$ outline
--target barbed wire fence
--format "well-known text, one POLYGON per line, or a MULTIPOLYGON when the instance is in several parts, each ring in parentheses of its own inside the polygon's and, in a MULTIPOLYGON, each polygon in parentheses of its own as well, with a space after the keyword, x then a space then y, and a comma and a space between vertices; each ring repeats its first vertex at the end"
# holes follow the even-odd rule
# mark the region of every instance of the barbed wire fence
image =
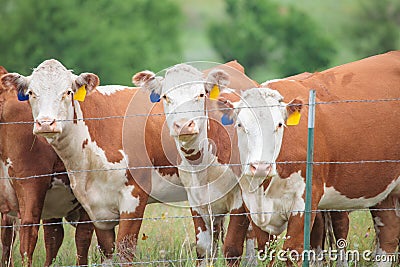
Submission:
MULTIPOLYGON (((72 224, 73 225, 101 222, 118 222, 126 220, 158 221, 172 219, 192 219, 197 217, 212 216, 236 216, 264 214, 287 213, 305 213, 305 210, 293 210, 284 212, 278 211, 249 212, 237 214, 214 214, 198 216, 191 215, 173 216, 146 217, 142 218, 119 219, 105 220, 93 220, 77 222, 69 222, 65 221, 53 223, 23 224, 18 224, 17 227, 24 227, 72 224)), ((33 175, 22 177, 0 177, 0 179, 23 180, 34 179, 51 176, 75 174, 75 173, 96 172, 149 169, 159 169, 176 167, 169 165, 167 166, 143 166, 120 168, 110 168, 98 169, 78 170, 61 172, 57 172, 39 175, 33 175)), ((400 158, 398 159, 354 160, 355 161, 323 161, 325 162, 316 161, 310 162, 314 165, 328 165, 335 164, 339 165, 358 164, 389 163, 400 163, 400 158)), ((96 120, 125 119, 135 117, 166 116, 183 112, 171 112, 169 113, 137 114, 133 114, 121 116, 110 116, 89 118, 69 120, 56 120, 61 122, 66 121, 85 121, 96 120)), ((337 100, 331 101, 315 102, 315 105, 370 103, 399 102, 400 98, 385 98, 382 99, 346 100, 337 100)), ((117 262, 119 263, 112 263, 120 266, 131 265, 173 264, 185 262, 195 262, 200 259, 195 258, 182 258, 178 259, 161 260, 143 261, 138 261, 127 263, 117 262)), ((394 208, 383 209, 371 208, 363 208, 361 209, 321 209, 311 210, 312 213, 329 212, 345 212, 360 211, 364 212, 377 211, 399 211, 394 208)), ((261 105, 252 107, 244 106, 232 108, 222 108, 208 109, 208 112, 218 112, 230 110, 229 111, 247 108, 264 108, 278 106, 276 105, 261 105)), ((34 124, 34 121, 14 121, 12 122, 0 122, 0 127, 3 125, 28 124, 34 124)), ((307 161, 284 161, 282 162, 273 162, 277 164, 307 164, 307 161)), ((109 263, 93 263, 85 266, 109 266, 109 263)), ((248 164, 231 164, 224 164, 224 166, 231 167, 243 166, 248 164)), ((198 167, 220 166, 220 164, 211 164, 203 165, 199 164, 198 167)), ((226 260, 230 258, 216 257, 209 260, 226 260)), ((399 252, 392 253, 395 257, 398 263, 399 252)), ((7 228, 16 226, 1 226, 0 228, 7 228)), ((298 104, 288 104, 288 106, 297 106, 298 104)), ((198 112, 203 110, 187 111, 188 112, 198 112)), ((66 265, 63 267, 71 267, 76 265, 66 265)), ((300 104, 301 105, 309 105, 309 103, 300 104)), ((246 258, 243 255, 242 259, 246 258)))

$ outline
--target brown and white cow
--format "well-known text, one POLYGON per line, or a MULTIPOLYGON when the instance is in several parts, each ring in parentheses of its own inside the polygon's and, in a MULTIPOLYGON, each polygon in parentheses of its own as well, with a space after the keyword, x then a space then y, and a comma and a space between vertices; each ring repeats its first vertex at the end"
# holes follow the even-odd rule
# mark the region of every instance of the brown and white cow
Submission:
MULTIPOLYGON (((304 210, 305 167, 307 144, 307 115, 308 107, 301 105, 307 98, 311 88, 317 91, 317 102, 327 102, 316 105, 314 162, 331 162, 331 164, 314 164, 312 194, 312 210, 325 209, 385 208, 390 210, 378 211, 371 211, 377 231, 377 254, 390 254, 395 252, 399 242, 400 230, 399 201, 400 193, 399 134, 400 122, 398 118, 400 111, 398 100, 400 96, 400 50, 375 56, 316 73, 302 80, 282 80, 268 83, 268 89, 251 89, 242 94, 243 101, 237 107, 237 127, 241 158, 248 165, 244 172, 248 179, 242 179, 240 184, 247 183, 247 190, 242 186, 244 200, 249 210, 267 210, 271 204, 286 214, 271 225, 264 223, 274 219, 268 214, 252 215, 252 219, 262 232, 278 231, 288 222, 287 235, 292 237, 285 242, 284 248, 303 252, 303 213, 298 211, 304 210), (298 125, 285 128, 285 122, 289 115, 299 110, 302 117, 298 125), (283 97, 292 101, 290 106, 283 103, 283 97), (287 160, 293 164, 284 164, 287 160)), ((391 262, 380 262, 378 266, 390 266, 391 262)))
MULTIPOLYGON (((10 91, 0 87, 0 189, 0 210, 2 214, 2 242, 3 246, 1 266, 8 266, 12 250, 13 232, 13 224, 19 216, 20 220, 20 253, 27 267, 32 265, 32 257, 37 241, 40 219, 43 219, 46 254, 45 266, 49 266, 55 258, 63 240, 63 227, 61 223, 63 217, 70 221, 83 221, 89 219, 87 215, 73 194, 69 185, 69 180, 66 174, 50 175, 52 173, 66 172, 63 164, 49 144, 41 137, 37 137, 32 134, 32 117, 31 110, 28 103, 18 101, 16 91, 10 91), (32 179, 17 179, 31 176, 40 176, 32 179)), ((87 264, 87 257, 94 226, 90 223, 77 224, 76 236, 77 254, 77 264, 87 264)), ((8 72, 0 66, 0 77, 8 72)))
POLYGON ((179 184, 177 169, 169 161, 165 153, 177 154, 173 141, 166 142, 167 146, 162 146, 161 139, 168 140, 169 135, 161 132, 164 119, 162 116, 131 116, 129 120, 124 120, 124 114, 145 114, 152 108, 147 103, 148 95, 135 88, 129 88, 121 86, 112 86, 96 87, 99 83, 99 79, 95 74, 83 73, 77 76, 56 60, 47 60, 42 63, 27 77, 14 73, 3 76, 1 80, 3 86, 16 90, 28 96, 35 122, 33 130, 34 134, 44 136, 63 161, 68 171, 72 190, 79 201, 87 212, 97 228, 102 229, 105 236, 104 245, 108 254, 112 252, 114 243, 114 227, 119 223, 117 242, 121 261, 129 261, 133 260, 139 230, 145 207, 148 202, 162 201, 169 202, 187 200, 186 192, 179 184), (77 96, 84 90, 82 86, 89 92, 85 99, 77 96), (144 167, 153 165, 158 166, 171 166, 156 169, 144 167), (132 98, 135 102, 130 105, 132 98), (74 96, 81 101, 74 100, 74 96), (124 124, 129 126, 123 129, 124 124))
MULTIPOLYGON (((349 221, 348 212, 325 212, 321 213, 317 213, 311 234, 311 247, 317 251, 317 252, 323 250, 326 238, 328 238, 329 243, 334 246, 335 240, 343 239, 347 239, 347 236, 349 228, 349 221), (324 235, 329 232, 329 236, 324 235), (331 229, 326 226, 330 225, 331 229)), ((229 125, 235 121, 231 117, 236 117, 232 115, 232 112, 226 108, 233 108, 244 103, 239 103, 242 99, 241 95, 237 92, 228 88, 228 89, 221 91, 218 97, 218 101, 214 103, 214 108, 222 111, 222 113, 228 115, 225 122, 229 125)), ((263 83, 259 86, 262 87, 267 88, 269 83, 285 80, 298 81, 311 77, 312 73, 305 72, 285 78, 271 80, 263 83)), ((269 237, 262 234, 259 237, 259 242, 258 247, 259 251, 265 250, 265 244, 269 241, 269 237)), ((248 158, 243 155, 241 158, 242 170, 240 171, 244 172, 243 166, 249 165, 248 158)), ((244 180, 240 183, 244 188, 245 192, 249 191, 244 180)), ((259 112, 263 113, 266 110, 257 110, 253 112, 254 116, 259 112)), ((267 187, 269 180, 264 180, 263 187, 267 187)), ((251 213, 257 214, 257 210, 250 211, 247 206, 246 209, 251 213)), ((237 125, 240 125, 240 123, 236 125, 237 133, 241 134, 237 125)), ((254 221, 251 221, 256 230, 258 227, 254 223, 254 221)), ((245 146, 239 146, 239 150, 243 150, 245 146)), ((273 212, 273 210, 263 210, 263 212, 273 212)), ((278 231, 272 231, 273 234, 277 235, 278 231)), ((345 265, 345 260, 339 263, 345 265)), ((241 143, 245 142, 242 136, 241 143)), ((250 109, 252 107, 247 103, 250 109)), ((265 103, 261 106, 264 107, 265 103)), ((269 224, 266 221, 265 224, 269 224)), ((247 152, 242 153, 246 154, 247 152)))
MULTIPOLYGON (((199 69, 187 64, 178 64, 168 69, 164 77, 156 76, 152 71, 143 71, 134 75, 133 82, 156 95, 160 95, 167 115, 166 120, 170 133, 174 137, 181 160, 179 167, 179 176, 187 191, 189 202, 194 219, 197 241, 197 254, 199 258, 204 258, 200 265, 207 265, 207 259, 215 256, 220 228, 223 218, 222 214, 231 214, 227 235, 224 245, 224 253, 230 264, 239 264, 236 258, 241 256, 243 249, 243 244, 249 223, 244 208, 237 176, 232 169, 225 164, 234 162, 235 156, 232 149, 231 133, 235 132, 233 128, 226 130, 220 123, 209 116, 207 108, 207 97, 214 86, 225 87, 228 83, 220 83, 227 74, 222 70, 208 70, 207 79, 199 69)), ((233 72, 235 89, 245 89, 256 86, 254 82, 245 76, 242 71, 224 66, 227 71, 233 72)))

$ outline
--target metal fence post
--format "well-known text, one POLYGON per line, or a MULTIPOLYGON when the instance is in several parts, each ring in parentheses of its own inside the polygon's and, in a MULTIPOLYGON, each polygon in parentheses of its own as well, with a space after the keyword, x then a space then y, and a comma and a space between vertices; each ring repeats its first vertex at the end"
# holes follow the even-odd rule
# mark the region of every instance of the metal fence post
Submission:
MULTIPOLYGON (((311 213, 312 188, 312 178, 313 164, 314 142, 314 132, 315 110, 315 102, 316 90, 310 90, 309 95, 308 127, 307 152, 306 180, 306 199, 305 203, 304 226, 304 250, 310 250, 311 213)), ((304 257, 303 262, 303 267, 309 267, 309 258, 304 257)), ((308 253, 303 253, 303 255, 311 255, 308 253)))

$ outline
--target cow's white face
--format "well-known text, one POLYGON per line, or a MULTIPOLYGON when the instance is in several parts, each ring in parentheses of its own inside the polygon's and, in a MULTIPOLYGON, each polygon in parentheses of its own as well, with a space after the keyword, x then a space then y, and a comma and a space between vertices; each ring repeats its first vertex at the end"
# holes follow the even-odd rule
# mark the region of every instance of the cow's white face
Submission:
POLYGON ((28 96, 31 107, 34 120, 34 124, 33 133, 47 137, 54 137, 62 133, 63 129, 69 124, 71 124, 74 117, 73 96, 80 86, 85 85, 89 91, 98 85, 98 78, 95 74, 85 73, 77 76, 65 68, 61 63, 56 60, 46 60, 37 67, 33 72, 31 76, 25 77, 16 73, 11 73, 3 76, 1 80, 2 84, 9 88, 18 90, 19 94, 24 96, 28 96))
POLYGON ((241 163, 244 165, 242 173, 245 175, 260 177, 273 176, 276 172, 276 160, 280 151, 283 137, 284 125, 287 114, 285 106, 282 102, 282 97, 277 91, 263 88, 253 88, 242 93, 242 99, 238 105, 238 112, 236 120, 236 124, 241 163))
POLYGON ((204 109, 206 93, 204 83, 203 74, 196 69, 188 65, 181 64, 176 66, 169 70, 166 73, 161 94, 161 101, 163 101, 165 114, 167 112, 166 121, 170 130, 170 134, 182 141, 188 141, 198 135, 201 129, 203 130, 202 124, 205 124, 205 113, 204 109))
POLYGON ((175 137, 177 141, 191 145, 193 140, 196 140, 199 134, 205 133, 207 124, 206 103, 206 98, 214 86, 225 87, 229 81, 227 74, 224 71, 216 69, 210 72, 206 80, 203 76, 203 73, 191 66, 186 64, 179 64, 167 70, 164 78, 160 77, 149 71, 140 72, 134 75, 133 80, 136 85, 148 90, 155 94, 160 96, 160 101, 163 102, 166 119, 171 135, 175 137))

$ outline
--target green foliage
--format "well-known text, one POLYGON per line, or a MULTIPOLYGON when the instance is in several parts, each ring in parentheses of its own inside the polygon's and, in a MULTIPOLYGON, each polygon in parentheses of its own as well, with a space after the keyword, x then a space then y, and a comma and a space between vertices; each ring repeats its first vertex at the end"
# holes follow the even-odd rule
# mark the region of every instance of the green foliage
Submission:
POLYGON ((228 20, 215 22, 209 27, 209 33, 213 46, 225 61, 237 58, 251 72, 254 68, 265 65, 269 68, 285 76, 306 71, 311 71, 328 66, 331 58, 336 54, 333 45, 318 28, 308 15, 291 6, 287 7, 281 6, 271 0, 226 0, 228 20))
POLYGON ((32 68, 49 58, 55 58, 61 61, 67 67, 72 69, 77 73, 84 71, 94 72, 99 75, 102 84, 113 83, 129 84, 133 73, 146 68, 160 70, 180 60, 181 56, 180 33, 179 28, 183 18, 178 7, 170 1, 156 1, 136 0, 132 1, 116 0, 112 1, 100 0, 75 0, 61 1, 45 0, 41 1, 25 0, 6 0, 0 12, 0 46, 2 50, 0 57, 0 64, 10 70, 29 74, 32 68))
POLYGON ((400 44, 399 40, 400 36, 400 2, 397 0, 383 0, 379 1, 371 0, 363 0, 359 2, 358 7, 353 15, 353 19, 354 23, 349 27, 350 31, 350 36, 355 39, 353 40, 352 45, 356 53, 363 57, 386 52, 391 50, 400 49, 400 44))

